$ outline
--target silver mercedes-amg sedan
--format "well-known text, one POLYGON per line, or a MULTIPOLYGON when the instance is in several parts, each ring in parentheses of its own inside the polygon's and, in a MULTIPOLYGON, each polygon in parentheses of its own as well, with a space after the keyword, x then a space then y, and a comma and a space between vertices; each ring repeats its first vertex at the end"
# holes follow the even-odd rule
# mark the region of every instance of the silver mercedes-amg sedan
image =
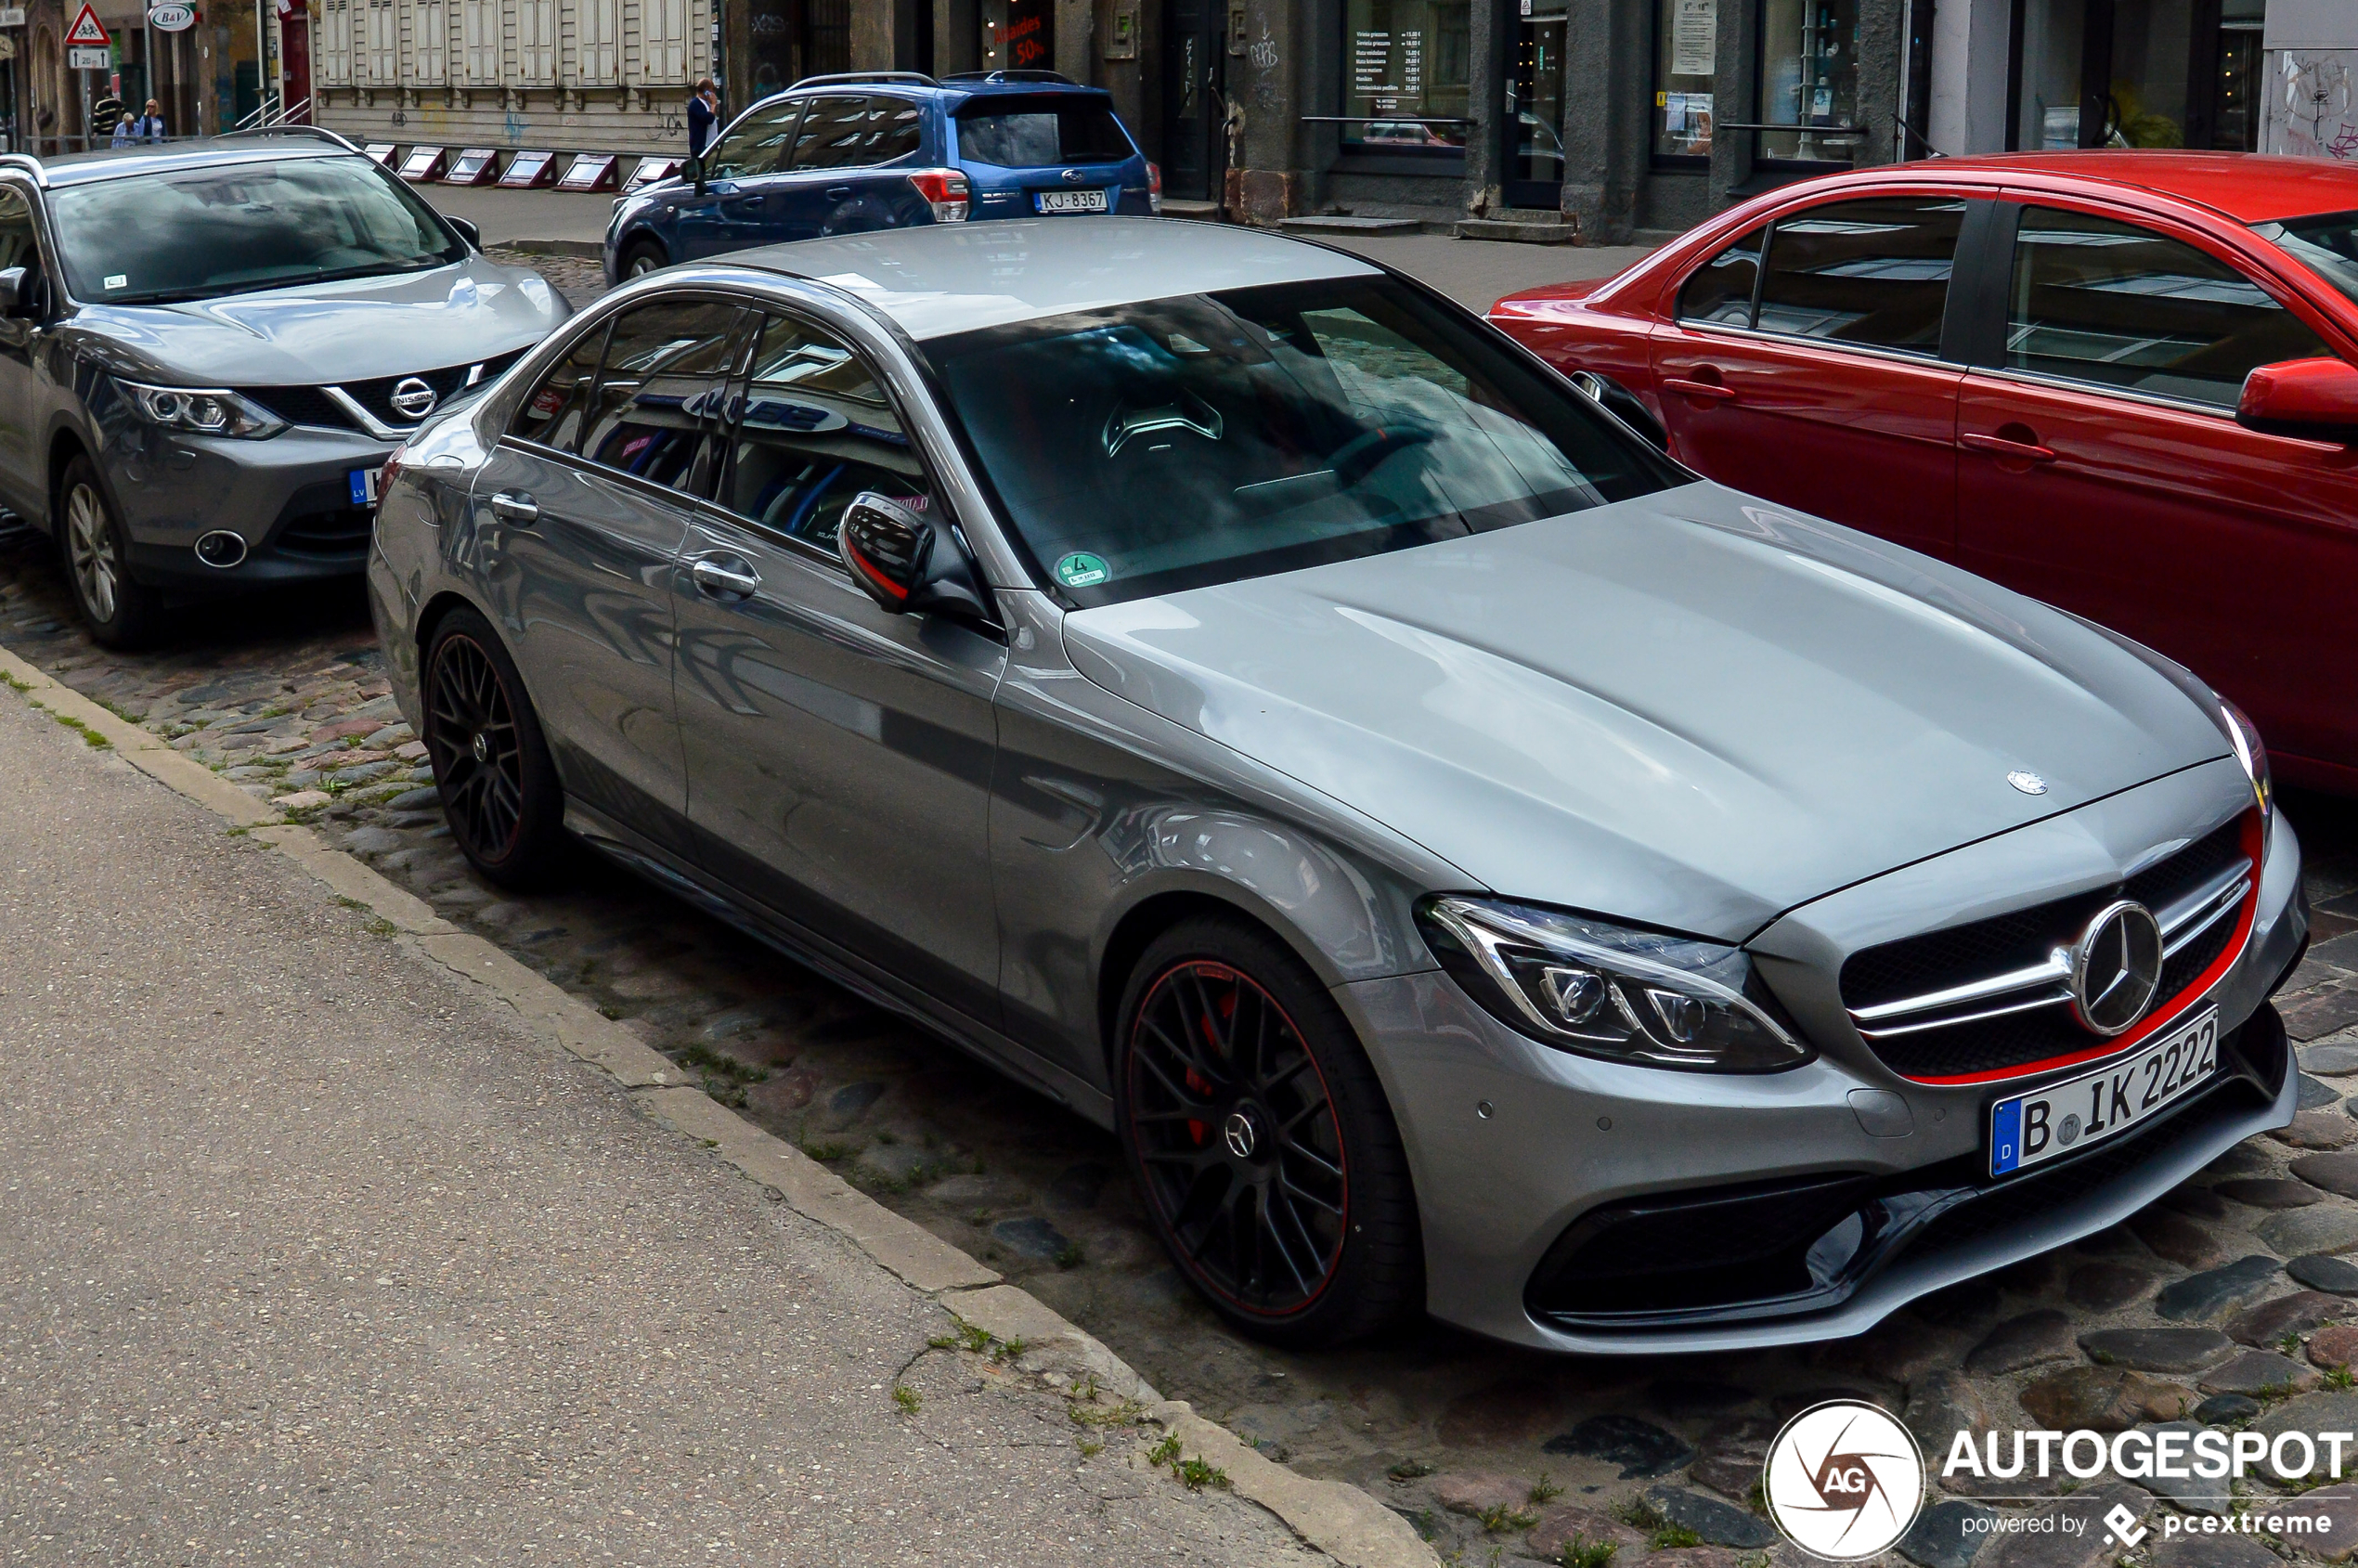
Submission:
POLYGON ((1180 1267, 1223 1314, 1273 1340, 1327 1344, 1419 1308, 1503 1341, 1576 1351, 1699 1350, 1855 1334, 1911 1298, 2113 1224, 2295 1108, 2298 1080, 2270 997, 2306 944, 2296 837, 2272 809, 2264 749, 2241 715, 2182 668, 2115 635, 1911 551, 1697 479, 1536 358, 1416 283, 1338 251, 1209 224, 1116 219, 946 226, 753 251, 619 289, 389 461, 368 578, 401 705, 426 741, 458 844, 495 881, 531 882, 585 839, 1119 1133, 1145 1204, 1180 1267))

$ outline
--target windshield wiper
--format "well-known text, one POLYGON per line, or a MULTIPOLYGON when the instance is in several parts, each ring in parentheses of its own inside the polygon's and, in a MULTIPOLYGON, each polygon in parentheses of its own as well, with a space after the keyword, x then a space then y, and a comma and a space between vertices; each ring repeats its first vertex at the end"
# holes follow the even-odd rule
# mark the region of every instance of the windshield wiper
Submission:
POLYGON ((271 290, 305 287, 321 282, 343 280, 374 276, 392 276, 425 270, 454 264, 445 258, 434 258, 421 264, 401 266, 377 264, 296 276, 251 279, 219 287, 130 295, 103 295, 88 303, 103 305, 151 305, 188 303, 271 290))

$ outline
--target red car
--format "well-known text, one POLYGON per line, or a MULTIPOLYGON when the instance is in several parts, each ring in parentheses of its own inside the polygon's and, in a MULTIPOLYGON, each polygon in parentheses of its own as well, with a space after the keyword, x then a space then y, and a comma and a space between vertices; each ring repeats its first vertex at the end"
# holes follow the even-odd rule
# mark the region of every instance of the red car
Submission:
POLYGON ((1708 477, 1928 552, 2124 632, 2185 664, 2254 717, 2283 779, 2358 795, 2358 166, 2235 154, 2091 151, 1936 161, 1855 172, 1788 186, 1732 210, 1610 279, 1533 290, 1498 301, 1490 319, 1563 370, 1593 372, 1592 389, 1708 477))

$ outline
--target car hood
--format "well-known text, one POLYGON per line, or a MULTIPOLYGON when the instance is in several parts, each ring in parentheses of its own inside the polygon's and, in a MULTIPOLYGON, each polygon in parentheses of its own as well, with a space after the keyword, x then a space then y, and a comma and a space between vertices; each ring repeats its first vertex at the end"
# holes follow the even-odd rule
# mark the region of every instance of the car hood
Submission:
POLYGON ((1733 941, 1746 939, 1785 910, 1836 888, 2227 753, 2221 730, 2171 676, 2105 633, 1965 573, 1868 537, 1701 483, 1628 502, 1418 549, 1070 614, 1064 641, 1077 668, 1097 683, 1363 811, 1450 862, 1480 888, 1733 941), (2034 773, 2035 796, 2008 781, 2034 773))
POLYGON ((537 342, 571 313, 563 297, 536 274, 472 255, 467 261, 422 272, 365 279, 171 305, 84 306, 73 317, 73 327, 100 344, 117 370, 176 384, 279 385, 355 382, 473 363, 537 342))

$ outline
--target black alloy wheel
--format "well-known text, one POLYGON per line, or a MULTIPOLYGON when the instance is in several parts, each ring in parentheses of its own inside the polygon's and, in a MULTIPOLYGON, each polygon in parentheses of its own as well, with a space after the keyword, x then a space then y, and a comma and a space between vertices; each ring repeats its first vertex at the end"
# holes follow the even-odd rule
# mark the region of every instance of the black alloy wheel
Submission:
POLYGON ((426 660, 424 743, 454 839, 470 862, 492 880, 512 887, 530 887, 545 880, 562 846, 562 794, 536 719, 511 660, 486 621, 471 611, 457 611, 437 628, 426 660))
POLYGON ((1240 922, 1203 920, 1177 927, 1147 950, 1126 996, 1120 1082, 1121 1128, 1136 1177, 1159 1232, 1185 1274, 1224 1314, 1261 1336, 1291 1343, 1330 1343, 1366 1332, 1421 1301, 1412 1190, 1397 1134, 1375 1076, 1330 998, 1271 937, 1240 922))

